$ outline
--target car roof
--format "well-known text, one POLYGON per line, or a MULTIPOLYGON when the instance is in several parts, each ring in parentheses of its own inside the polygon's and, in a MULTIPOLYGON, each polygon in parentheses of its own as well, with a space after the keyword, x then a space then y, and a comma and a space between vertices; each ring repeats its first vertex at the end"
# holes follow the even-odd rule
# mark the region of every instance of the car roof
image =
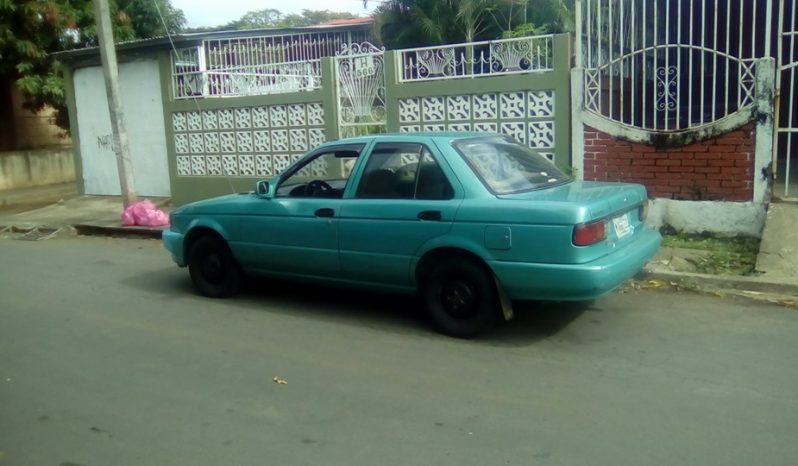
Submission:
POLYGON ((497 136, 497 133, 477 132, 402 132, 400 133, 385 133, 339 139, 325 142, 322 146, 362 143, 367 143, 376 140, 389 139, 392 141, 403 140, 414 141, 420 138, 431 139, 443 139, 447 141, 454 139, 460 139, 478 137, 486 137, 497 136))

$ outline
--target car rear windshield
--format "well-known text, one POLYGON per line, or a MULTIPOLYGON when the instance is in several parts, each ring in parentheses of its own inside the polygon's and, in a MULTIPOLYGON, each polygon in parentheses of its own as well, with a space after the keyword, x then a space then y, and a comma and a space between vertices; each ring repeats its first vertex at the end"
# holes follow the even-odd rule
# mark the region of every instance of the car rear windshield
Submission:
POLYGON ((500 195, 524 192, 561 184, 570 181, 570 177, 561 171, 544 156, 531 150, 525 146, 519 144, 509 137, 495 136, 482 137, 456 140, 451 143, 456 151, 462 155, 472 169, 487 187, 494 193, 500 195))

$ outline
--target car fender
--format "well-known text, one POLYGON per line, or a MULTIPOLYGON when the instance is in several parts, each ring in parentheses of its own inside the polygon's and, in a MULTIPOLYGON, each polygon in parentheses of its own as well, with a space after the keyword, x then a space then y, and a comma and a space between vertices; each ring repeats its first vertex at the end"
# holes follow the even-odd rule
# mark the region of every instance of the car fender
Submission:
MULTIPOLYGON (((431 251, 442 248, 463 250, 480 258, 484 262, 486 267, 490 268, 490 261, 494 260, 494 256, 484 245, 470 239, 459 236, 449 235, 444 235, 435 238, 425 243, 419 250, 415 256, 411 264, 411 276, 415 278, 416 270, 420 261, 425 255, 431 251)), ((508 297, 503 286, 495 275, 491 269, 496 287, 500 305, 504 319, 508 321, 514 318, 514 312, 512 302, 508 297)))
POLYGON ((229 245, 231 238, 229 231, 219 222, 210 217, 200 216, 190 221, 185 230, 183 249, 185 258, 188 258, 189 248, 198 229, 208 229, 217 234, 229 245))
POLYGON ((201 216, 194 219, 190 222, 188 227, 186 230, 186 236, 189 236, 192 230, 199 228, 207 228, 212 230, 219 234, 225 241, 230 241, 230 235, 226 228, 222 224, 210 217, 201 216))
POLYGON ((413 274, 420 260, 428 253, 433 250, 443 248, 451 248, 460 249, 475 255, 482 259, 486 264, 495 259, 493 255, 484 245, 471 239, 453 235, 447 234, 429 240, 420 247, 415 255, 411 264, 411 270, 413 274))

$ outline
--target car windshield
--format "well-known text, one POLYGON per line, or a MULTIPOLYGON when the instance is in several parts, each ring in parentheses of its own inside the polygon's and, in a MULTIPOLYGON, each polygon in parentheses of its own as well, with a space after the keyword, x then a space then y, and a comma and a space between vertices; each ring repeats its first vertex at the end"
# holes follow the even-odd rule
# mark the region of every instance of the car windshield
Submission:
POLYGON ((517 143, 509 137, 495 136, 454 140, 451 145, 464 157, 472 169, 489 189, 496 194, 510 194, 533 190, 564 183, 570 181, 570 177, 561 171, 544 156, 529 149, 517 143))

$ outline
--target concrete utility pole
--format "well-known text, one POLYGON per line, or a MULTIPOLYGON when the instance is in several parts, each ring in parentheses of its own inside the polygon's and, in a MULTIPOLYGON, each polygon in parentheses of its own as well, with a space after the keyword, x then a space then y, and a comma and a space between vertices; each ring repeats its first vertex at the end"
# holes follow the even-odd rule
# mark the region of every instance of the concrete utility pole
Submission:
POLYGON ((100 52, 106 87, 112 131, 121 191, 124 208, 137 201, 130 157, 128 139, 124 121, 123 112, 118 83, 118 68, 109 9, 107 0, 93 0, 100 52))

